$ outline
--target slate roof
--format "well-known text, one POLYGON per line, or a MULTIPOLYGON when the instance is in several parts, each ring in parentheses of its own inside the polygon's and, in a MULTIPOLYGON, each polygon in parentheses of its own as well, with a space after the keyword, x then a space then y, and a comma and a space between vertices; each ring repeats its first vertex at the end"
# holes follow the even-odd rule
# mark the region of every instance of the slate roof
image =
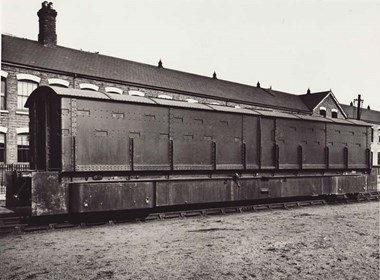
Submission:
POLYGON ((54 47, 46 47, 35 41, 6 35, 2 35, 2 61, 6 63, 11 63, 44 69, 77 74, 94 78, 99 78, 171 91, 176 91, 190 94, 191 95, 215 98, 226 100, 241 102, 302 112, 310 112, 309 109, 298 95, 231 82, 174 70, 168 69, 104 55, 58 46, 54 47))
POLYGON ((331 92, 329 91, 325 91, 327 92, 321 92, 308 94, 300 95, 301 100, 302 100, 309 109, 310 110, 312 111, 326 96, 331 92))
MULTIPOLYGON (((380 111, 366 109, 362 108, 361 110, 361 114, 360 119, 369 123, 378 124, 380 124, 380 111)), ((344 104, 340 104, 349 117, 347 118, 356 119, 357 109, 355 106, 346 105, 344 104)))

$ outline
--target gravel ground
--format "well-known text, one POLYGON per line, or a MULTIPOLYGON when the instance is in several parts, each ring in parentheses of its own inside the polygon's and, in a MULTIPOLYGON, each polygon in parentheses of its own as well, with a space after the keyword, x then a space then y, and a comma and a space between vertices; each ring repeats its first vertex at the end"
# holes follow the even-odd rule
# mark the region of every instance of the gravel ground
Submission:
POLYGON ((129 224, 72 230, 64 230, 21 235, 12 235, 0 237, 0 278, 5 279, 372 279, 379 279, 379 220, 380 202, 346 205, 314 207, 220 216, 171 220, 136 224, 129 224))

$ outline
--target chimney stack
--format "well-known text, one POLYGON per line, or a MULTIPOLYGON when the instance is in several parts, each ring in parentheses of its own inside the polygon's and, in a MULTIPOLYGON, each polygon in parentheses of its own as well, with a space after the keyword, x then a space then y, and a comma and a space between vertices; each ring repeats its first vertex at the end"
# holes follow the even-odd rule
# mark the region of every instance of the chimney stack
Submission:
POLYGON ((53 47, 57 45, 56 23, 56 19, 57 13, 53 8, 53 3, 45 1, 42 4, 42 8, 39 10, 37 14, 39 18, 39 27, 38 42, 44 45, 45 46, 53 47))

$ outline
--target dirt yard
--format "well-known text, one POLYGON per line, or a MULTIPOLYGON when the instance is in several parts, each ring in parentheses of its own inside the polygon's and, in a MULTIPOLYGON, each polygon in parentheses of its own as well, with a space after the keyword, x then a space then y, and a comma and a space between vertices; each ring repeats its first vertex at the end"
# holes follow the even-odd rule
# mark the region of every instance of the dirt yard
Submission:
POLYGON ((179 219, 169 221, 109 226, 72 230, 64 230, 21 235, 12 235, 0 237, 0 278, 5 279, 372 279, 379 279, 379 217, 380 203, 371 202, 351 205, 312 207, 289 210, 281 210, 202 218, 179 219))

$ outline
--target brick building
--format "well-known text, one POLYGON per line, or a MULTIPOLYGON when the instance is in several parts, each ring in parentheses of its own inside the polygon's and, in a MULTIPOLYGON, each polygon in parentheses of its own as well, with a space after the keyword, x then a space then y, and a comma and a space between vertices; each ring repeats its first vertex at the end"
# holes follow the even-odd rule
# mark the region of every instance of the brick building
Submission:
MULTIPOLYGON (((372 124, 371 149, 371 153, 373 162, 373 166, 380 168, 380 111, 372 110, 368 108, 368 109, 361 108, 359 115, 360 120, 367 122, 372 124)), ((357 119, 357 107, 350 105, 345 105, 341 104, 347 114, 349 119, 357 119)))
POLYGON ((275 111, 309 115, 320 115, 333 118, 347 118, 346 114, 339 104, 331 91, 311 94, 309 89, 305 95, 297 95, 260 87, 258 82, 256 87, 218 79, 215 72, 211 77, 202 76, 164 68, 161 61, 155 66, 140 63, 104 55, 67 48, 57 45, 56 22, 57 13, 53 8, 51 3, 43 2, 42 7, 38 12, 39 22, 39 28, 38 41, 29 40, 2 34, 1 90, 0 99, 0 164, 28 163, 28 112, 24 105, 29 94, 38 86, 49 85, 82 89, 86 89, 117 94, 125 94, 181 100, 189 102, 216 103, 234 107, 257 108, 275 111))

